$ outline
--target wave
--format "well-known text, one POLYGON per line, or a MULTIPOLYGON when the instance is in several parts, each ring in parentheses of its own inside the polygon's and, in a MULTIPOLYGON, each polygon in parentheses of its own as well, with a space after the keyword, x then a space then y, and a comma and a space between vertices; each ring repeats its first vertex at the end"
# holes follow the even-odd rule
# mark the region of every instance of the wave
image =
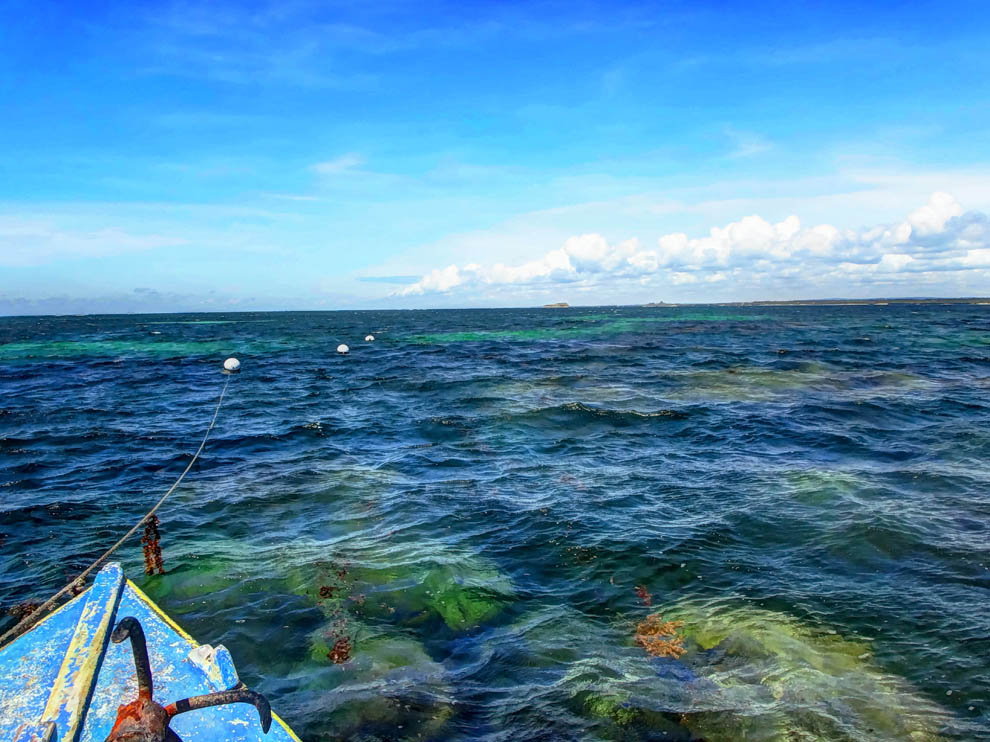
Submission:
POLYGON ((578 402, 571 402, 532 410, 515 416, 526 421, 541 420, 558 423, 569 421, 573 422, 580 421, 626 423, 640 423, 663 420, 680 421, 688 418, 688 413, 679 410, 665 409, 646 411, 597 407, 578 402))

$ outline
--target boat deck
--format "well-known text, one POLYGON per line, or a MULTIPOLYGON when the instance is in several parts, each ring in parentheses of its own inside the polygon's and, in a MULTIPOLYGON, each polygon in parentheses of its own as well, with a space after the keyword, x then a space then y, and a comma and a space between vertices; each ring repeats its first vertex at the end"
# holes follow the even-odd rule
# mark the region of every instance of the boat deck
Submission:
MULTIPOLYGON (((199 644, 163 612, 123 574, 118 564, 104 566, 92 586, 0 651, 0 739, 22 742, 44 739, 44 730, 49 721, 56 724, 58 741, 103 742, 112 729, 119 706, 137 698, 137 680, 130 642, 115 644, 108 640, 114 625, 127 615, 137 618, 144 629, 153 679, 155 701, 163 705, 188 697, 229 689, 239 683, 233 661, 226 648, 199 644)), ((273 724, 267 735, 263 733, 255 707, 240 703, 201 709, 176 716, 170 726, 184 742, 288 742, 299 738, 273 713, 273 724)))

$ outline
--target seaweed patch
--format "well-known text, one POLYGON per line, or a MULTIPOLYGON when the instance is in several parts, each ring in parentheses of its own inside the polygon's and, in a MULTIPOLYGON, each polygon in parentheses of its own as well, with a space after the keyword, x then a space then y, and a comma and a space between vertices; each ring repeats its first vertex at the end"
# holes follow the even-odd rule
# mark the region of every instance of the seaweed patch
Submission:
POLYGON ((654 613, 639 623, 636 629, 635 638, 636 643, 645 649, 651 656, 678 658, 684 655, 686 651, 683 646, 684 639, 677 632, 684 624, 680 621, 664 621, 659 613, 654 613))
POLYGON ((644 585, 638 585, 635 589, 636 596, 642 601, 644 605, 648 607, 652 606, 652 596, 644 585))
POLYGON ((164 574, 163 557, 160 542, 160 533, 158 527, 160 522, 157 515, 151 515, 145 522, 144 532, 141 540, 143 551, 146 575, 164 574))
POLYGON ((343 636, 336 639, 333 646, 326 656, 336 664, 342 664, 350 660, 352 648, 350 637, 343 636))
MULTIPOLYGON (((343 664, 351 659, 353 652, 352 633, 349 626, 344 600, 351 599, 350 594, 353 580, 348 578, 349 573, 347 564, 340 561, 320 562, 319 586, 317 592, 321 608, 333 619, 329 630, 325 632, 324 637, 330 647, 325 656, 335 664, 343 664)), ((364 596, 360 596, 362 604, 364 596)))

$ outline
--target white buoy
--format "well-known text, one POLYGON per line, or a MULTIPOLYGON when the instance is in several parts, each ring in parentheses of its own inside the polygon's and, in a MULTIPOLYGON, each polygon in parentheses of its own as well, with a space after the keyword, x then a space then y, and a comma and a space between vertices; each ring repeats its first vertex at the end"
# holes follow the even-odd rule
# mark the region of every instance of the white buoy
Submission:
POLYGON ((349 351, 349 347, 345 344, 341 344, 337 346, 337 352, 341 354, 347 354, 349 351))
POLYGON ((365 337, 365 342, 373 342, 375 339, 373 335, 369 334, 365 337))
POLYGON ((230 357, 224 361, 223 367, 226 372, 231 373, 235 373, 239 371, 241 365, 239 360, 234 357, 230 357))

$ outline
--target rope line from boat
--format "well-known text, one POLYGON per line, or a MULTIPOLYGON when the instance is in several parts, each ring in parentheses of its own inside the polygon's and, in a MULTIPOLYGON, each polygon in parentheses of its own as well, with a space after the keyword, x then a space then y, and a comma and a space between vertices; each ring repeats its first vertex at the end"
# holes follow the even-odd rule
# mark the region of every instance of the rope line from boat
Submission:
MULTIPOLYGON (((74 587, 81 587, 86 577, 105 563, 113 553, 137 532, 157 511, 180 484, 199 458, 215 425, 230 379, 228 374, 222 387, 212 419, 198 448, 189 463, 175 482, 144 516, 125 534, 102 555, 88 567, 44 603, 36 608, 0 637, 0 648, 28 630, 55 606, 60 599, 72 591, 74 587)), ((235 368, 229 368, 225 365, 228 372, 238 370, 235 368)))

